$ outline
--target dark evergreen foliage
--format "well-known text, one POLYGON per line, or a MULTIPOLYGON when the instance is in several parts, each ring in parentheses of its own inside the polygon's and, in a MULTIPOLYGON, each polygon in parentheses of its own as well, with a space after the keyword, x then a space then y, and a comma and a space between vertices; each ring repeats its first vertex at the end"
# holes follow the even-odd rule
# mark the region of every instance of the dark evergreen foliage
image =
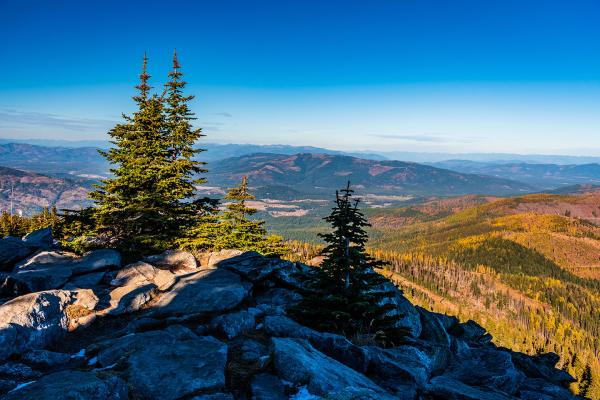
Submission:
POLYGON ((320 235, 327 244, 321 252, 324 259, 314 278, 308 285, 310 290, 300 304, 292 310, 292 314, 303 323, 323 331, 335 331, 351 337, 370 337, 379 342, 390 344, 399 342, 405 331, 396 327, 398 315, 393 313, 394 307, 389 298, 393 294, 385 289, 386 279, 373 270, 385 265, 368 255, 365 246, 369 238, 365 230, 369 224, 358 207, 360 200, 352 200, 352 192, 349 181, 347 187, 336 193, 335 205, 330 215, 324 218, 332 227, 332 232, 320 235))

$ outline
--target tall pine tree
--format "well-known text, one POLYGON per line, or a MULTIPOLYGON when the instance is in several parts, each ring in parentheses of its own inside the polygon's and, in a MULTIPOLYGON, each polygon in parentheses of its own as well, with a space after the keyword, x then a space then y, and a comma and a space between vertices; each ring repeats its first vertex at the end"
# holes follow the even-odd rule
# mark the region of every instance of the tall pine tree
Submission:
MULTIPOLYGON (((203 136, 201 128, 194 128, 191 123, 196 119, 188 104, 195 97, 191 95, 184 95, 183 91, 187 83, 182 80, 183 74, 175 51, 173 55, 173 61, 172 70, 169 74, 170 80, 165 86, 165 107, 166 131, 165 136, 166 142, 167 166, 163 173, 160 184, 163 195, 167 201, 168 207, 165 211, 165 216, 169 223, 170 230, 173 237, 184 238, 189 237, 191 232, 199 226, 205 225, 217 211, 217 201, 206 197, 198 199, 195 186, 206 183, 206 179, 200 175, 208 171, 203 167, 206 163, 194 159, 198 154, 206 150, 194 147, 195 143, 203 136)), ((180 244, 186 239, 179 239, 180 244)))
POLYGON ((165 168, 165 121, 161 99, 157 96, 150 94, 151 87, 148 82, 150 77, 147 71, 147 56, 144 57, 140 82, 136 87, 139 93, 133 97, 139 109, 131 116, 123 115, 125 122, 116 125, 109 133, 113 147, 100 153, 112 164, 111 172, 113 177, 103 180, 90 195, 97 205, 92 209, 93 233, 104 243, 135 253, 157 250, 163 247, 168 240, 168 234, 165 230, 166 224, 163 215, 165 200, 160 189, 162 174, 165 168))
POLYGON ((109 132, 114 146, 101 154, 112 164, 111 172, 114 176, 103 181, 91 195, 96 204, 93 209, 80 213, 84 216, 91 216, 94 235, 100 238, 103 245, 111 245, 124 251, 138 254, 159 251, 176 245, 182 236, 205 214, 216 211, 216 201, 209 199, 195 199, 195 185, 205 182, 196 175, 205 172, 194 158, 199 151, 192 146, 202 136, 200 130, 192 127, 193 113, 189 110, 188 103, 193 97, 183 95, 184 84, 179 64, 175 53, 169 81, 162 96, 152 95, 147 70, 147 59, 145 55, 137 95, 133 98, 139 109, 131 116, 124 116, 125 122, 117 125, 109 132))
POLYGON ((396 326, 399 315, 393 313, 394 306, 387 300, 393 293, 384 290, 385 278, 373 270, 385 264, 370 257, 365 247, 369 237, 365 229, 370 225, 358 207, 360 201, 351 199, 353 192, 348 181, 347 187, 336 193, 335 205, 330 215, 324 218, 333 227, 331 232, 319 235, 327 243, 321 253, 324 259, 313 280, 307 283, 309 290, 300 304, 292 310, 292 314, 302 322, 319 330, 338 332, 351 337, 357 336, 368 337, 382 343, 397 343, 406 331, 396 326))

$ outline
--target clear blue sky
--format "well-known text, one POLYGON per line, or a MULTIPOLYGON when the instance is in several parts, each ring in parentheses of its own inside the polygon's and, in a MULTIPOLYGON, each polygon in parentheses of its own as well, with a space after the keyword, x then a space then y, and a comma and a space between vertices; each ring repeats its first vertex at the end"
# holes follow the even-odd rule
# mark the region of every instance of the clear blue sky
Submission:
POLYGON ((102 139, 122 112, 131 112, 133 90, 144 51, 148 52, 154 85, 161 86, 167 73, 173 49, 177 47, 191 92, 197 96, 193 106, 210 142, 271 143, 325 146, 330 148, 423 151, 494 151, 600 155, 600 2, 595 0, 534 1, 428 0, 368 1, 123 1, 38 1, 0 0, 0 138, 102 139))

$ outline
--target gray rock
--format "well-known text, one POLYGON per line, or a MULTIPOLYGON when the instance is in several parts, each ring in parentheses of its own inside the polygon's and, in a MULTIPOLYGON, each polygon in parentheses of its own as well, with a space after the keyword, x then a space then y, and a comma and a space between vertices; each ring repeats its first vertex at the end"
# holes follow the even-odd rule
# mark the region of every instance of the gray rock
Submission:
POLYGON ((442 346, 450 347, 451 343, 450 338, 441 322, 434 313, 431 313, 424 309, 417 306, 416 308, 420 316, 422 330, 419 338, 442 346))
POLYGON ((221 260, 213 265, 217 268, 223 268, 234 272, 255 283, 262 281, 273 274, 275 271, 292 265, 292 263, 278 258, 271 258, 265 257, 256 252, 248 251, 236 256, 221 260))
POLYGON ((446 332, 450 332, 455 326, 459 324, 459 320, 455 316, 451 316, 444 314, 432 312, 429 312, 432 314, 436 316, 440 321, 446 332))
POLYGON ((280 268, 276 270, 271 278, 285 286, 300 290, 305 289, 307 280, 310 276, 315 274, 316 272, 315 268, 298 262, 296 263, 286 263, 280 268))
POLYGON ((86 274, 74 277, 67 282, 62 288, 66 290, 87 289, 93 289, 97 287, 100 283, 106 274, 105 270, 99 272, 86 274))
POLYGON ((524 375, 516 369, 512 361, 510 354, 491 348, 475 348, 462 352, 453 362, 444 374, 448 377, 462 382, 470 386, 485 387, 496 389, 509 394, 514 394, 521 383, 524 379, 524 375))
POLYGON ((393 296, 385 298, 380 301, 381 304, 391 304, 395 306, 395 309, 388 313, 389 316, 398 316, 399 318, 395 326, 407 329, 409 335, 414 338, 418 338, 420 335, 422 330, 421 321, 419 313, 413 305, 403 296, 402 291, 390 282, 385 282, 379 290, 379 291, 391 293, 393 296))
POLYGON ((449 333, 465 341, 470 344, 482 345, 486 345, 490 343, 492 339, 492 336, 486 332, 486 330, 474 321, 468 320, 467 322, 458 324, 451 329, 449 333))
POLYGON ((71 363, 72 358, 70 354, 56 352, 45 350, 33 350, 22 354, 21 359, 36 368, 47 369, 54 368, 67 365, 71 363))
POLYGON ((257 304, 265 304, 272 307, 282 307, 283 311, 294 305, 298 303, 302 298, 300 294, 294 291, 282 288, 274 288, 268 290, 264 293, 260 295, 255 297, 257 304))
POLYGON ((555 368, 554 365, 558 362, 557 355, 553 353, 549 353, 552 355, 545 355, 533 357, 520 353, 513 352, 509 352, 513 362, 518 369, 524 373, 527 377, 534 378, 540 378, 553 383, 561 385, 565 385, 576 381, 577 380, 565 371, 555 368))
POLYGON ((14 266, 19 261, 32 254, 35 250, 35 246, 29 245, 18 238, 8 236, 0 240, 0 270, 8 270, 14 266))
POLYGON ((22 238, 23 242, 39 249, 45 250, 50 249, 53 245, 52 229, 49 227, 41 229, 29 233, 22 238))
POLYGON ((225 368, 227 360, 227 345, 211 337, 200 337, 195 339, 179 340, 166 345, 152 342, 138 348, 127 357, 127 380, 134 395, 147 399, 175 400, 202 391, 212 391, 225 388, 225 368))
POLYGON ((168 292, 164 293, 154 306, 156 316, 208 315, 220 313, 236 308, 248 295, 249 288, 243 284, 238 275, 223 269, 215 270, 202 270, 198 272, 182 276, 178 282, 168 292))
POLYGON ((201 255, 199 259, 200 263, 200 268, 205 269, 212 269, 217 268, 217 264, 223 260, 227 259, 241 255, 244 251, 233 249, 226 249, 221 251, 213 252, 208 252, 201 255))
POLYGON ((252 380, 251 383, 252 400, 287 400, 288 398, 285 392, 285 388, 281 381, 274 375, 266 373, 256 375, 252 380))
POLYGON ((442 375, 434 378, 427 384, 425 391, 435 399, 458 400, 510 400, 515 398, 497 391, 480 388, 471 387, 461 382, 446 376, 442 375))
POLYGON ((78 327, 80 310, 93 310, 99 299, 89 290, 85 289, 80 291, 69 291, 55 290, 43 292, 33 293, 18 297, 0 306, 0 360, 4 360, 13 354, 18 354, 30 350, 42 348, 65 336, 68 330, 78 327))
POLYGON ((14 380, 19 381, 29 381, 34 380, 40 377, 41 373, 35 371, 27 365, 21 363, 13 362, 7 362, 7 363, 0 365, 0 375, 2 378, 14 380))
POLYGON ((255 329, 256 322, 254 316, 247 311, 240 311, 234 313, 226 314, 215 317, 209 324, 210 328, 220 336, 226 337, 228 339, 234 338, 244 333, 247 333, 255 329))
POLYGON ((332 398, 343 398, 354 393, 360 392, 363 397, 356 398, 362 398, 385 399, 390 399, 394 398, 365 376, 327 356, 313 348, 308 341, 300 339, 282 338, 272 338, 272 350, 275 370, 279 377, 297 386, 306 385, 309 392, 314 395, 332 398))
POLYGON ((144 262, 139 262, 129 265, 120 270, 116 276, 110 284, 117 287, 109 292, 109 308, 102 311, 113 315, 117 315, 134 312, 139 310, 147 303, 156 297, 159 291, 170 288, 175 282, 176 278, 174 274, 167 270, 162 270, 144 262))
POLYGON ((533 378, 525 380, 519 389, 519 393, 522 399, 541 400, 549 399, 558 400, 575 400, 580 398, 573 395, 567 387, 556 385, 543 379, 533 378))
POLYGON ((235 399, 232 394, 226 393, 212 393, 210 394, 204 394, 197 396, 192 397, 190 400, 235 400, 235 399))
POLYGON ((309 340, 312 345, 322 352, 347 366, 361 372, 365 372, 369 364, 369 356, 367 350, 355 345, 342 336, 329 333, 321 333, 312 329, 305 327, 286 317, 282 316, 266 316, 264 322, 264 330, 268 335, 276 337, 289 337, 309 340))
POLYGON ((178 341, 191 340, 198 338, 193 332, 186 328, 179 326, 171 326, 166 329, 162 330, 147 331, 142 333, 130 334, 98 343, 93 346, 88 353, 97 352, 97 360, 99 365, 103 367, 108 367, 120 361, 135 352, 147 346, 168 346, 178 341))
POLYGON ((191 253, 181 250, 168 250, 163 253, 146 257, 144 261, 160 269, 168 270, 172 272, 191 272, 197 270, 198 268, 197 262, 195 258, 191 253))
POLYGON ((270 353, 268 347, 255 340, 246 338, 233 342, 230 345, 231 351, 236 354, 240 361, 246 364, 251 364, 263 368, 269 360, 270 353))
POLYGON ((394 378, 404 381, 409 380, 414 382, 421 387, 429 380, 432 368, 432 363, 425 353, 412 346, 403 346, 387 349, 382 349, 378 347, 367 346, 370 361, 369 368, 369 375, 381 379, 394 378))
POLYGON ((78 257, 73 253, 53 251, 43 251, 16 266, 11 276, 16 281, 26 288, 29 292, 33 292, 61 288, 72 277, 108 269, 108 268, 120 266, 121 258, 119 253, 113 250, 103 249, 105 250, 98 250, 87 253, 82 257, 78 257))
POLYGON ((42 399, 63 400, 124 400, 128 399, 128 394, 127 385, 120 379, 115 376, 102 379, 92 372, 74 371, 63 371, 51 374, 45 376, 39 380, 7 394, 4 400, 42 399))

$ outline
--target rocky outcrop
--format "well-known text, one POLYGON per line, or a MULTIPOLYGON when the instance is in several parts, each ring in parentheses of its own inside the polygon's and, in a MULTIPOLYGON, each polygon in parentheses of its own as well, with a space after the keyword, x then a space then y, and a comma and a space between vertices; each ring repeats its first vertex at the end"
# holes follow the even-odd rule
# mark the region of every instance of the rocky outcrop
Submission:
POLYGON ((98 300, 90 290, 85 289, 80 291, 71 291, 55 290, 33 293, 18 297, 0 306, 0 360, 6 360, 10 355, 23 353, 28 350, 43 348, 63 338, 69 330, 74 330, 78 325, 80 319, 87 322, 87 317, 97 304, 98 300))
POLYGON ((0 306, 0 397, 10 399, 182 399, 193 400, 288 399, 398 399, 407 400, 468 399, 491 400, 518 399, 573 399, 566 386, 573 378, 554 367, 558 360, 556 354, 532 357, 494 346, 488 333, 473 321, 461 323, 455 318, 415 307, 392 284, 376 289, 384 292, 407 335, 392 348, 382 348, 329 332, 320 332, 299 324, 287 316, 288 309, 302 299, 307 278, 315 272, 313 267, 261 256, 254 252, 225 251, 202 255, 199 264, 190 253, 178 251, 167 252, 121 267, 119 254, 112 250, 101 250, 82 256, 40 247, 50 242, 43 231, 26 239, 4 239, 6 246, 14 246, 11 270, 6 273, 5 294, 18 293, 0 306))

